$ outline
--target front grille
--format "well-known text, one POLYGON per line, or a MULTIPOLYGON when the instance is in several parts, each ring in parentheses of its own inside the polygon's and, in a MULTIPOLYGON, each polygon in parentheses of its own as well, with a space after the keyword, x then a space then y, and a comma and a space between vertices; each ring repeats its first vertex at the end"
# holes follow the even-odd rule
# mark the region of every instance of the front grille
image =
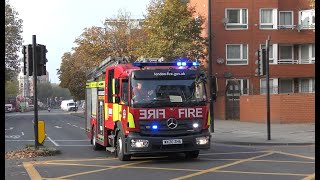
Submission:
POLYGON ((178 124, 176 128, 174 129, 170 129, 167 125, 167 120, 139 120, 140 131, 141 135, 156 136, 182 136, 187 135, 196 134, 200 132, 202 127, 202 120, 197 119, 199 120, 177 120, 178 124), (196 129, 193 128, 193 123, 195 123, 196 121, 199 125, 200 126, 196 129), (158 128, 157 130, 152 130, 152 126, 157 124, 158 128))

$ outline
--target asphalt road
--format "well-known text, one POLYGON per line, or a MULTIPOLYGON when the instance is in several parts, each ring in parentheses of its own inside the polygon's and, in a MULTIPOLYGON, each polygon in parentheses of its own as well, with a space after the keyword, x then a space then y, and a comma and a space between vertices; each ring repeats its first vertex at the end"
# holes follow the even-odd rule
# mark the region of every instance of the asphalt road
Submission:
MULTIPOLYGON (((60 150, 61 154, 51 157, 33 159, 13 160, 6 160, 5 167, 5 179, 44 179, 48 178, 69 179, 128 179, 132 180, 151 179, 157 180, 168 179, 241 179, 245 180, 252 179, 312 179, 315 171, 314 156, 315 151, 313 146, 243 146, 219 144, 212 144, 210 150, 201 152, 198 159, 190 160, 186 160, 183 154, 178 154, 174 157, 157 156, 153 157, 135 157, 130 161, 126 162, 122 162, 115 158, 113 154, 103 151, 93 151, 83 129, 84 120, 80 117, 74 116, 60 110, 54 110, 49 113, 45 111, 39 113, 39 119, 44 119, 47 137, 44 145, 54 147, 60 150)), ((33 112, 27 113, 12 113, 6 114, 5 129, 6 140, 5 147, 6 151, 14 150, 23 148, 27 144, 34 144, 33 119, 33 112)))

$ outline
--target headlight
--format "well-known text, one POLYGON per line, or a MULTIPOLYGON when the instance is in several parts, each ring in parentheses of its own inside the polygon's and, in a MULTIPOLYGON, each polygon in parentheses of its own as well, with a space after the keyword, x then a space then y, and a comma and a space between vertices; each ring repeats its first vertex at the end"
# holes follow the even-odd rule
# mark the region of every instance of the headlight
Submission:
POLYGON ((148 140, 138 139, 132 139, 131 142, 131 147, 139 148, 143 148, 148 147, 149 143, 148 140))
POLYGON ((209 143, 209 136, 204 136, 206 137, 200 137, 196 138, 196 144, 199 145, 204 145, 209 143))
POLYGON ((199 124, 197 123, 193 123, 193 128, 198 128, 199 126, 199 124))

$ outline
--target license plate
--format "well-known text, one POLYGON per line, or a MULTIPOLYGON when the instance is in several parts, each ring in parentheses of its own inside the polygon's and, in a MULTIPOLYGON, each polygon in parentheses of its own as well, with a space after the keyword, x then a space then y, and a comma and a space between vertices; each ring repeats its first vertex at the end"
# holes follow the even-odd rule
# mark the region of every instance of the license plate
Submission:
POLYGON ((163 145, 177 144, 182 144, 182 139, 172 139, 168 140, 163 140, 163 145))

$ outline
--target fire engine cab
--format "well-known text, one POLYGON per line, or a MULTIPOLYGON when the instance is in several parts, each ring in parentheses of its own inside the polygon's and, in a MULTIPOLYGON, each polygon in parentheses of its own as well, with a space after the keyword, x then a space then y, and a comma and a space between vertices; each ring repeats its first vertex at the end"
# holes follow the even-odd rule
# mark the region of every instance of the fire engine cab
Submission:
POLYGON ((197 69, 199 62, 187 62, 179 61, 171 63, 165 62, 161 62, 161 59, 144 59, 130 64, 127 58, 113 57, 109 57, 87 74, 86 92, 85 123, 87 136, 91 139, 91 143, 94 150, 105 149, 115 153, 121 161, 130 160, 131 156, 139 154, 166 153, 171 153, 180 152, 185 153, 187 158, 197 158, 201 149, 209 149, 211 136, 208 130, 210 123, 206 83, 206 74, 201 70, 197 69))

